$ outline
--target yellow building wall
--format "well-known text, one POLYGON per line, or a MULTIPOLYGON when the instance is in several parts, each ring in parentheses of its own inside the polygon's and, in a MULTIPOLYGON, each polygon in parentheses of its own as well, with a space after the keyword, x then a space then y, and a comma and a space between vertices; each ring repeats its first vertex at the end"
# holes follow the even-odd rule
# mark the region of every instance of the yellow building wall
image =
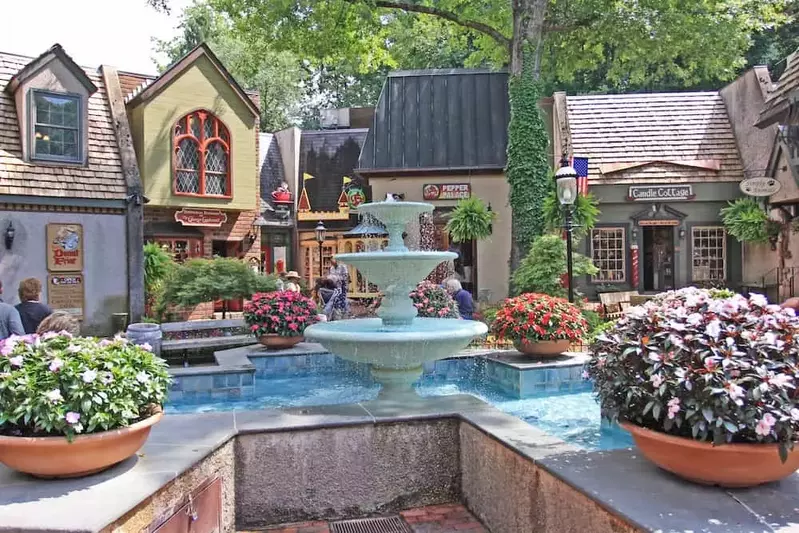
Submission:
MULTIPOLYGON (((491 302, 498 302, 508 296, 509 261, 511 246, 511 213, 508 203, 509 186, 503 174, 492 174, 475 176, 381 177, 370 177, 369 183, 372 188, 372 199, 384 199, 387 193, 405 194, 405 201, 424 201, 422 191, 424 184, 470 183, 472 195, 481 198, 497 214, 492 236, 477 243, 477 272, 479 289, 489 289, 491 302)), ((453 206, 458 202, 453 200, 430 201, 435 207, 446 207, 453 206)))
POLYGON ((137 154, 146 194, 152 206, 210 208, 237 210, 251 210, 257 208, 257 149, 256 144, 257 120, 227 81, 206 57, 200 57, 195 63, 169 84, 159 93, 129 111, 134 140, 142 141, 137 146, 137 154), (198 109, 205 109, 211 112, 227 126, 231 139, 231 173, 232 199, 197 197, 174 195, 172 191, 172 133, 176 121, 187 114, 198 109))

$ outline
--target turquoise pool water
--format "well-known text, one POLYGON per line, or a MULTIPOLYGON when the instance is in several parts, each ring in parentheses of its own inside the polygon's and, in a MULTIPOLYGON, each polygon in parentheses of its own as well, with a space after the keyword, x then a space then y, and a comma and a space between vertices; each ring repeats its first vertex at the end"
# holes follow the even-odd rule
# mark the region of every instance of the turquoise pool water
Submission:
MULTIPOLYGON (((521 399, 505 392, 495 383, 491 383, 485 378, 483 361, 472 358, 444 361, 428 367, 416 390, 423 396, 441 396, 457 394, 471 394, 493 405, 503 411, 581 448, 589 450, 607 450, 632 446, 631 436, 619 427, 609 425, 601 419, 600 410, 591 393, 589 384, 564 392, 545 392, 521 399)), ((365 365, 346 363, 333 370, 320 371, 291 368, 287 365, 275 364, 267 373, 255 378, 253 398, 242 399, 177 401, 168 403, 166 411, 176 413, 191 413, 288 407, 300 407, 357 403, 375 399, 380 387, 372 381, 365 365)))

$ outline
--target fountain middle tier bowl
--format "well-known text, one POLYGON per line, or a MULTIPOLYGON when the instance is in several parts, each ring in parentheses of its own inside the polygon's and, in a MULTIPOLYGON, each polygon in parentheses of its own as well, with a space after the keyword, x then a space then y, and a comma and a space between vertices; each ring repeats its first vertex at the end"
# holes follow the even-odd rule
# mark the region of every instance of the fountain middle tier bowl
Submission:
POLYGON ((455 252, 429 251, 405 251, 399 252, 379 251, 375 252, 349 253, 338 254, 334 257, 341 263, 355 267, 366 279, 382 288, 395 284, 402 285, 414 285, 425 277, 440 263, 458 258, 455 252))
POLYGON ((478 321, 452 319, 416 318, 410 326, 385 327, 381 319, 356 319, 318 323, 306 328, 304 335, 307 340, 317 342, 334 354, 345 359, 358 362, 369 363, 382 368, 405 369, 418 367, 424 362, 442 359, 456 353, 467 346, 473 338, 487 333, 487 325, 478 321))

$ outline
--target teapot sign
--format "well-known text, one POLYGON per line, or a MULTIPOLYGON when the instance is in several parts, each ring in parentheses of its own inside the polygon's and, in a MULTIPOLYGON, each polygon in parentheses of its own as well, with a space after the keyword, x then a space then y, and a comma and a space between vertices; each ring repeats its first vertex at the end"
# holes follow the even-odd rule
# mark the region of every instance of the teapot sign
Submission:
POLYGON ((741 191, 748 196, 759 197, 766 197, 777 193, 781 188, 781 183, 772 178, 762 177, 744 179, 739 185, 741 191))

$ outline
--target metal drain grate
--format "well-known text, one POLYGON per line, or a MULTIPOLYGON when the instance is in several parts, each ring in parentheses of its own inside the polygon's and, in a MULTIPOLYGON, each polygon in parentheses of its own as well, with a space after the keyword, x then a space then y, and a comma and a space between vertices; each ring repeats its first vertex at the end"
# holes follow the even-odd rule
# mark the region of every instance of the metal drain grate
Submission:
POLYGON ((330 533, 413 533, 405 522, 398 516, 393 517, 375 518, 349 520, 330 523, 330 533))

